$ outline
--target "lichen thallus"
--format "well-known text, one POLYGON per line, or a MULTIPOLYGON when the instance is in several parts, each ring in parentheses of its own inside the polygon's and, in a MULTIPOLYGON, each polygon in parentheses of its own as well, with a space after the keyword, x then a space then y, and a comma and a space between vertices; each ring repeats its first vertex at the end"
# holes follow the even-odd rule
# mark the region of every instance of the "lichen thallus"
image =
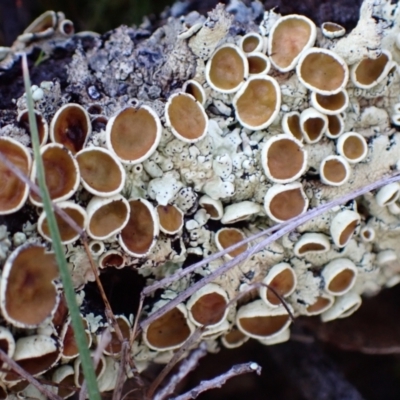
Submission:
MULTIPOLYGON (((97 283, 105 305, 106 314, 110 322, 121 342, 122 352, 122 360, 119 374, 125 374, 124 366, 128 365, 138 383, 141 390, 147 392, 147 396, 155 393, 159 385, 168 374, 172 368, 179 360, 183 353, 187 352, 198 339, 207 325, 197 328, 166 366, 157 379, 149 386, 144 383, 136 369, 133 361, 129 354, 129 350, 134 340, 143 328, 185 300, 207 283, 211 282, 219 276, 247 259, 259 250, 285 234, 296 229, 296 227, 334 207, 347 202, 359 196, 385 185, 400 181, 400 174, 395 174, 383 178, 364 187, 356 189, 341 197, 309 211, 302 215, 263 231, 229 247, 211 256, 151 285, 144 288, 141 294, 140 301, 131 335, 130 340, 124 339, 115 318, 101 282, 89 249, 85 232, 61 209, 54 202, 52 205, 56 213, 68 224, 79 233, 94 271, 97 283), (216 259, 236 249, 241 246, 265 236, 266 237, 240 255, 225 263, 210 275, 202 279, 142 321, 140 320, 144 299, 158 289, 164 287, 216 259)), ((248 289, 226 304, 227 309, 251 291, 263 286, 272 291, 292 318, 292 314, 284 299, 277 293, 273 287, 257 282, 249 285, 248 289)), ((0 152, 0 161, 6 165, 20 180, 29 185, 31 191, 40 195, 38 187, 0 152)), ((121 388, 117 387, 115 392, 119 392, 121 388)))

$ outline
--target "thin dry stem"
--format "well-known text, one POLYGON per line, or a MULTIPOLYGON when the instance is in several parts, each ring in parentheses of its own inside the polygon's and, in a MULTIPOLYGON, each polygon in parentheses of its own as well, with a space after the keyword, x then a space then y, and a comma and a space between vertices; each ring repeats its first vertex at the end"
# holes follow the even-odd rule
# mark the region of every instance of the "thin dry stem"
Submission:
POLYGON ((49 390, 45 387, 39 382, 30 374, 23 369, 2 350, 0 348, 0 360, 9 365, 12 370, 13 370, 20 376, 26 380, 39 390, 43 395, 52 400, 62 400, 62 398, 57 395, 53 392, 49 390))
POLYGON ((221 388, 224 383, 228 380, 232 378, 246 373, 255 372, 259 375, 261 374, 261 366, 254 362, 250 362, 246 363, 240 364, 234 366, 228 371, 211 380, 203 381, 195 388, 181 395, 174 398, 174 400, 188 400, 197 398, 199 394, 210 389, 221 388))
POLYGON ((120 400, 122 396, 123 385, 125 381, 126 371, 126 363, 128 358, 130 358, 129 355, 129 348, 130 350, 129 344, 126 340, 122 343, 121 354, 121 358, 118 373, 117 380, 113 393, 112 400, 120 400))
POLYGON ((255 282, 257 283, 250 284, 244 291, 240 293, 231 300, 226 304, 226 308, 230 307, 232 305, 238 301, 247 294, 254 289, 256 289, 262 287, 266 287, 267 289, 272 291, 272 292, 278 299, 287 312, 293 323, 295 319, 295 318, 293 314, 285 300, 276 290, 276 289, 267 284, 266 284, 262 282, 255 282))
POLYGON ((100 340, 93 354, 94 364, 96 368, 98 364, 104 351, 110 342, 111 342, 112 338, 110 327, 108 327, 102 332, 100 340))
POLYGON ((201 342, 198 348, 190 352, 187 358, 184 359, 179 366, 177 373, 172 376, 166 386, 156 393, 153 400, 164 400, 166 397, 174 392, 177 385, 192 371, 197 367, 200 359, 204 357, 207 353, 207 346, 205 342, 201 342))
MULTIPOLYGON (((103 332, 96 348, 92 356, 94 368, 96 369, 103 353, 103 352, 111 340, 111 336, 110 329, 108 326, 103 332)), ((84 400, 86 399, 87 391, 86 382, 85 380, 82 384, 81 389, 79 395, 79 400, 84 400)))
POLYGON ((159 386, 172 369, 179 361, 185 352, 189 350, 192 345, 199 340, 201 336, 204 331, 204 325, 203 327, 199 327, 195 329, 195 330, 183 344, 174 354, 172 358, 152 383, 148 389, 146 399, 152 399, 155 392, 159 386))
POLYGON ((79 392, 79 400, 85 400, 87 396, 87 392, 86 381, 83 381, 82 386, 81 384, 81 388, 79 392))
MULTIPOLYGON (((121 400, 125 400, 127 397, 135 392, 137 392, 141 389, 137 388, 133 388, 135 389, 132 389, 126 393, 124 395, 121 399, 121 400)), ((119 400, 118 398, 117 400, 119 400)))
MULTIPOLYGON (((121 344, 124 343, 125 340, 122 334, 122 332, 118 324, 109 302, 103 286, 101 282, 97 268, 92 257, 91 258, 90 250, 88 246, 87 241, 83 241, 84 246, 87 253, 89 257, 89 261, 96 281, 97 286, 100 292, 102 298, 105 305, 105 309, 106 315, 111 324, 114 329, 121 344)), ((133 371, 137 371, 134 363, 133 358, 129 358, 129 365, 133 371)))
MULTIPOLYGON (((122 345, 125 340, 122 334, 122 332, 117 322, 106 294, 103 286, 100 279, 97 268, 92 257, 91 258, 90 250, 88 246, 87 241, 83 241, 84 246, 87 254, 88 254, 91 267, 95 277, 96 283, 100 292, 102 298, 105 305, 105 309, 107 317, 115 331, 119 340, 122 345)), ((134 363, 132 358, 129 358, 129 363, 132 370, 136 370, 134 363)))
MULTIPOLYGON (((95 277, 96 282, 106 309, 106 313, 107 317, 111 323, 121 343, 122 343, 124 339, 120 328, 113 313, 112 309, 99 277, 98 271, 93 259, 90 255, 89 260, 92 271, 95 277)), ((90 254, 90 250, 86 241, 82 241, 87 254, 90 254)))
MULTIPOLYGON (((47 386, 51 386, 59 388, 64 388, 72 391, 79 392, 80 389, 77 387, 73 385, 58 383, 45 379, 38 377, 40 378, 36 378, 38 382, 42 384, 47 386)), ((7 372, 9 371, 4 371, 7 372)))
POLYGON ((140 315, 142 311, 145 296, 143 292, 143 291, 141 292, 139 304, 134 323, 133 328, 131 332, 130 339, 130 346, 132 347, 135 339, 140 332, 139 321, 140 315))

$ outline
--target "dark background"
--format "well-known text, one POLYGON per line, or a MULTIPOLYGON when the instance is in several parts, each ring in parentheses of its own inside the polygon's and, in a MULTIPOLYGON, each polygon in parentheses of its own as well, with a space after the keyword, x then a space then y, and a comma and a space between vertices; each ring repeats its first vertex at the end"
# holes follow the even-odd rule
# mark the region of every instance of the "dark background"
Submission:
POLYGON ((168 0, 149 1, 145 0, 37 0, 0 0, 0 9, 2 26, 1 31, 1 41, 2 45, 9 45, 16 36, 35 18, 45 11, 49 10, 60 11, 64 12, 67 18, 73 21, 75 25, 76 31, 89 30, 103 33, 122 24, 132 25, 133 24, 140 24, 144 15, 159 14, 167 5, 173 3, 168 0))
MULTIPOLYGON (((215 355, 210 355, 203 359, 197 369, 181 386, 181 392, 195 386, 202 379, 209 379, 227 370, 235 363, 255 361, 264 366, 261 378, 253 374, 244 375, 232 380, 219 390, 214 390, 202 395, 198 399, 233 399, 346 400, 396 400, 400 399, 400 288, 393 288, 385 291, 373 299, 366 299, 360 310, 350 318, 321 325, 318 318, 306 318, 297 320, 293 328, 293 340, 287 343, 271 347, 262 346, 255 341, 249 341, 239 349, 222 351, 215 355)), ((0 0, 0 45, 9 46, 31 21, 46 10, 63 11, 68 19, 74 22, 76 31, 91 30, 103 33, 122 24, 140 24, 144 15, 148 15, 156 23, 160 18, 160 13, 173 2, 166 0, 149 1, 138 0, 0 0)), ((298 13, 310 16, 318 25, 327 20, 340 23, 350 30, 357 22, 360 1, 304 0, 300 1, 268 0, 264 2, 266 8, 277 6, 277 11, 283 14, 298 13)), ((211 0, 187 0, 187 11, 196 10, 205 13, 218 2, 211 0)))
MULTIPOLYGON (((140 24, 144 16, 149 16, 156 19, 164 9, 173 4, 174 0, 0 0, 0 45, 9 46, 17 35, 21 33, 30 22, 46 10, 63 11, 68 19, 74 22, 76 31, 91 30, 103 33, 122 24, 140 24)), ((348 28, 353 27, 357 20, 359 7, 362 0, 266 0, 262 1, 267 9, 276 7, 281 14, 297 13, 309 16, 318 24, 327 21, 333 21, 341 24, 348 28)), ((227 0, 220 1, 212 0, 184 0, 188 10, 196 10, 204 14, 219 2, 227 4, 227 0)), ((243 0, 244 3, 249 4, 250 0, 243 0)))

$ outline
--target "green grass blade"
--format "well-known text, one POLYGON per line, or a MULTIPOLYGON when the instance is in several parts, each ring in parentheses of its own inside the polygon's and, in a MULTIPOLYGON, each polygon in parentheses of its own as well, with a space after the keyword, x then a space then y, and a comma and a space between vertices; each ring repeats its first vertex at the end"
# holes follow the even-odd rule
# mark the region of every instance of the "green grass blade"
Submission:
POLYGON ((86 336, 76 300, 74 288, 65 257, 60 235, 48 190, 46 186, 44 168, 40 151, 38 130, 34 113, 34 106, 31 91, 31 85, 27 63, 26 54, 22 55, 22 67, 29 117, 29 121, 34 158, 37 166, 37 177, 43 204, 45 210, 53 244, 53 247, 57 261, 64 289, 65 296, 69 311, 76 341, 79 350, 83 372, 86 382, 88 394, 90 400, 101 400, 95 373, 87 344, 86 336))

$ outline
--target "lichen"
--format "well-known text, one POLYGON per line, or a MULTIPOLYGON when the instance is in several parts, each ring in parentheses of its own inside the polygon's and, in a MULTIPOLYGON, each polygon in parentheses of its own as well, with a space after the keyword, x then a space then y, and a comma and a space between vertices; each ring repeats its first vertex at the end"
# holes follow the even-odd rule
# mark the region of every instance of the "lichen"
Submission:
MULTIPOLYGON (((66 82, 44 80, 35 87, 35 108, 49 124, 61 107, 70 103, 80 104, 91 118, 92 130, 84 148, 107 148, 112 153, 108 139, 114 117, 129 106, 133 113, 141 109, 151 110, 161 127, 158 145, 139 162, 125 160, 115 153, 126 173, 120 194, 132 203, 137 200, 146 206, 152 222, 141 224, 145 212, 133 219, 129 232, 144 250, 138 253, 120 245, 126 224, 106 239, 91 243, 92 257, 96 265, 105 253, 116 249, 124 258, 124 269, 133 270, 149 285, 217 252, 217 233, 223 228, 235 228, 246 238, 273 226, 289 214, 285 208, 291 200, 290 216, 299 215, 379 179, 399 169, 400 135, 396 116, 400 115, 399 37, 400 31, 400 6, 384 0, 366 0, 362 6, 359 23, 353 31, 342 37, 326 37, 318 27, 316 38, 299 53, 299 63, 307 56, 331 55, 341 66, 343 78, 331 92, 346 91, 349 97, 344 109, 336 114, 343 124, 337 138, 326 129, 327 118, 322 107, 313 108, 312 90, 327 97, 326 90, 306 82, 298 65, 283 73, 272 67, 265 82, 272 82, 277 91, 272 100, 266 95, 260 103, 250 102, 251 106, 238 109, 235 104, 243 100, 237 93, 248 81, 248 71, 231 71, 229 60, 222 63, 227 75, 239 76, 240 84, 232 91, 218 88, 210 77, 213 57, 219 49, 233 49, 240 55, 239 70, 246 55, 241 46, 243 35, 253 32, 260 34, 266 43, 271 31, 281 16, 274 11, 265 11, 258 26, 254 15, 262 16, 259 2, 250 7, 234 0, 225 8, 220 4, 205 18, 195 13, 181 18, 171 18, 155 30, 147 23, 138 28, 122 26, 103 36, 85 33, 61 39, 55 26, 54 36, 15 44, 14 49, 23 47, 28 53, 38 47, 50 54, 57 47, 74 48, 73 53, 66 65, 66 82), (280 159, 272 175, 269 166, 278 155, 265 152, 277 136, 288 139, 293 134, 286 119, 291 112, 297 113, 302 134, 293 141, 302 152, 304 163, 286 178, 280 178, 280 159), (166 116, 168 100, 182 91, 199 110, 186 124, 202 124, 208 128, 205 136, 182 139, 166 116), (376 84, 366 88, 353 79, 347 79, 350 70, 363 59, 376 60, 384 50, 390 52, 393 62, 376 84), (320 166, 327 157, 339 155, 348 161, 350 173, 335 186, 320 177, 320 166), (157 206, 173 205, 185 214, 182 228, 171 234, 158 231, 157 206), (366 154, 351 144, 345 148, 340 137, 347 137, 348 132, 357 133, 367 145, 366 154), (204 104, 194 99, 184 84, 190 79, 197 81, 204 91, 204 104), (270 114, 267 122, 251 124, 266 108, 270 114)), ((240 265, 231 269, 213 282, 223 289, 230 301, 250 290, 250 294, 240 298, 238 308, 232 307, 219 328, 204 334, 209 351, 216 351, 222 337, 236 327, 236 310, 254 303, 263 319, 277 317, 272 305, 262 303, 252 285, 261 282, 276 264, 286 263, 298 278, 295 290, 284 298, 296 316, 322 314, 322 319, 340 318, 343 313, 329 307, 341 308, 344 300, 360 303, 360 295, 371 295, 400 282, 400 204, 398 191, 383 204, 375 192, 369 193, 310 220, 272 244, 252 255, 240 265), (327 290, 324 269, 331 261, 344 259, 356 267, 355 281, 334 298, 327 290), (330 243, 323 251, 309 250, 302 254, 296 253, 296 244, 306 234, 319 234, 330 243), (327 308, 316 309, 316 302, 325 298, 327 308), (369 238, 362 237, 365 230, 374 236, 369 238), (347 222, 343 215, 357 216, 347 222)), ((87 255, 80 240, 64 246, 76 290, 81 298, 80 306, 92 334, 107 326, 103 313, 91 304, 84 287, 95 279, 87 255)), ((4 224, 0 226, 0 260, 3 265, 12 250, 25 243, 44 243, 37 231, 38 208, 28 203, 18 213, 20 227, 11 230, 4 224)), ((174 282, 145 302, 144 315, 148 315, 195 283, 200 276, 207 276, 218 269, 228 257, 210 262, 184 278, 174 282)), ((134 341, 131 353, 141 371, 150 361, 166 363, 173 356, 173 351, 148 347, 148 337, 134 341)), ((0 130, 0 136, 10 136, 32 151, 29 135, 16 119, 18 113, 26 109, 26 99, 23 94, 15 102, 13 115, 0 130)), ((92 195, 81 185, 69 200, 89 209, 92 195)), ((255 337, 265 344, 287 340, 290 334, 286 330, 255 337)), ((10 69, 18 57, 12 51, 0 64, 4 70, 10 69)), ((128 124, 124 128, 123 136, 134 135, 128 124)), ((19 336, 32 335, 31 331, 20 330, 19 336)), ((273 285, 279 293, 281 284, 278 279, 273 285)), ((181 303, 182 315, 187 315, 186 305, 181 303)), ((243 326, 239 327, 244 335, 251 335, 243 326)), ((311 68, 311 78, 319 73, 311 68)), ((271 49, 266 49, 266 56, 271 57, 271 49)), ((119 269, 115 268, 112 273, 118 276, 119 269)), ((107 391, 114 383, 110 379, 107 391)), ((284 162, 291 165, 293 158, 284 162)), ((73 122, 71 132, 76 132, 73 122)))

